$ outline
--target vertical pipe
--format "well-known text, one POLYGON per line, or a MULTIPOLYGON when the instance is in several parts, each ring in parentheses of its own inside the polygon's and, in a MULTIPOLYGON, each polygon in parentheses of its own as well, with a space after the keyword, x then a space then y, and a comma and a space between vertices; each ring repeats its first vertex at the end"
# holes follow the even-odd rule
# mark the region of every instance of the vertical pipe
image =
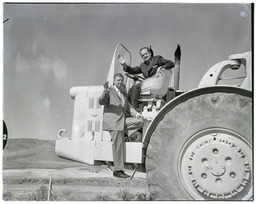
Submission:
POLYGON ((174 55, 175 57, 174 61, 175 65, 174 70, 173 76, 174 74, 174 89, 177 90, 179 89, 179 85, 180 71, 180 64, 181 54, 181 50, 179 45, 178 44, 174 55))

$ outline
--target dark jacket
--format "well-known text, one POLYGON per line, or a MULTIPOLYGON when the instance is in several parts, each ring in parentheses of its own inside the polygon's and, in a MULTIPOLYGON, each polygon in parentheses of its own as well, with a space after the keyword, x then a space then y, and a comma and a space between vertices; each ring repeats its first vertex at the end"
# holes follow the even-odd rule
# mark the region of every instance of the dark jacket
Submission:
POLYGON ((142 73, 145 78, 151 77, 156 74, 158 68, 161 66, 162 68, 169 69, 173 68, 175 65, 171 60, 167 60, 162 57, 163 56, 157 55, 159 56, 154 56, 150 62, 148 63, 150 64, 146 64, 146 62, 141 63, 140 66, 131 67, 129 66, 124 67, 124 71, 129 73, 132 74, 138 74, 142 73))

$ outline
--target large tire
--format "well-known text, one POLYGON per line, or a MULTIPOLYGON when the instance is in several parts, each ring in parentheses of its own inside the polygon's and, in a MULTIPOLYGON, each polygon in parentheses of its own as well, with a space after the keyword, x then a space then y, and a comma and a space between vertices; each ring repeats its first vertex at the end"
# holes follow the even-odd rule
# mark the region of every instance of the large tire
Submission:
POLYGON ((193 94, 186 99, 186 92, 181 98, 180 103, 171 108, 164 108, 169 111, 162 113, 164 119, 158 121, 149 143, 147 150, 146 165, 147 177, 150 193, 155 195, 156 199, 161 200, 216 200, 220 199, 229 200, 235 200, 250 199, 252 192, 252 98, 240 90, 236 91, 228 93, 224 91, 210 91, 213 93, 208 93, 208 89, 197 94, 193 94))

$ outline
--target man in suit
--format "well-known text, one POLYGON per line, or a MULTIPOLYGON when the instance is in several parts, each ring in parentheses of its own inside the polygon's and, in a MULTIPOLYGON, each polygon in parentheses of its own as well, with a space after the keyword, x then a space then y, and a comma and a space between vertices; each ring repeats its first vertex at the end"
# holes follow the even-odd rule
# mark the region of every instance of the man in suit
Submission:
MULTIPOLYGON (((163 57, 159 55, 155 56, 153 55, 153 51, 152 49, 147 47, 142 47, 144 48, 141 48, 139 53, 144 61, 139 66, 131 67, 126 64, 126 59, 124 58, 120 55, 118 57, 119 63, 123 66, 123 70, 131 74, 140 74, 142 73, 145 79, 153 76, 161 69, 172 69, 175 65, 171 60, 167 60, 163 58, 163 57)), ((142 110, 137 108, 139 108, 139 99, 141 88, 141 83, 136 83, 131 87, 130 94, 130 100, 132 105, 136 110, 140 111, 142 110)))
POLYGON ((114 86, 109 88, 108 82, 105 83, 103 92, 99 99, 99 104, 104 106, 103 129, 109 131, 111 135, 112 143, 112 147, 114 164, 114 168, 113 176, 120 178, 126 178, 131 177, 124 173, 124 132, 128 131, 129 136, 130 135, 137 130, 143 127, 143 120, 142 115, 135 110, 129 103, 127 100, 127 96, 125 87, 123 82, 124 78, 121 73, 117 73, 114 77, 114 86))

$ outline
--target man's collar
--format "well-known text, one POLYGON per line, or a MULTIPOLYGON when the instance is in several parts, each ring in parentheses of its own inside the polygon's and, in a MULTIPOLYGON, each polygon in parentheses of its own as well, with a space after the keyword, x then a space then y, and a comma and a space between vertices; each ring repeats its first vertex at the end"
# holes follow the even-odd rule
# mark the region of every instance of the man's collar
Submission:
POLYGON ((114 85, 115 90, 118 92, 120 92, 120 90, 114 85))
POLYGON ((153 57, 147 61, 145 61, 143 62, 147 65, 149 65, 153 59, 153 57))

